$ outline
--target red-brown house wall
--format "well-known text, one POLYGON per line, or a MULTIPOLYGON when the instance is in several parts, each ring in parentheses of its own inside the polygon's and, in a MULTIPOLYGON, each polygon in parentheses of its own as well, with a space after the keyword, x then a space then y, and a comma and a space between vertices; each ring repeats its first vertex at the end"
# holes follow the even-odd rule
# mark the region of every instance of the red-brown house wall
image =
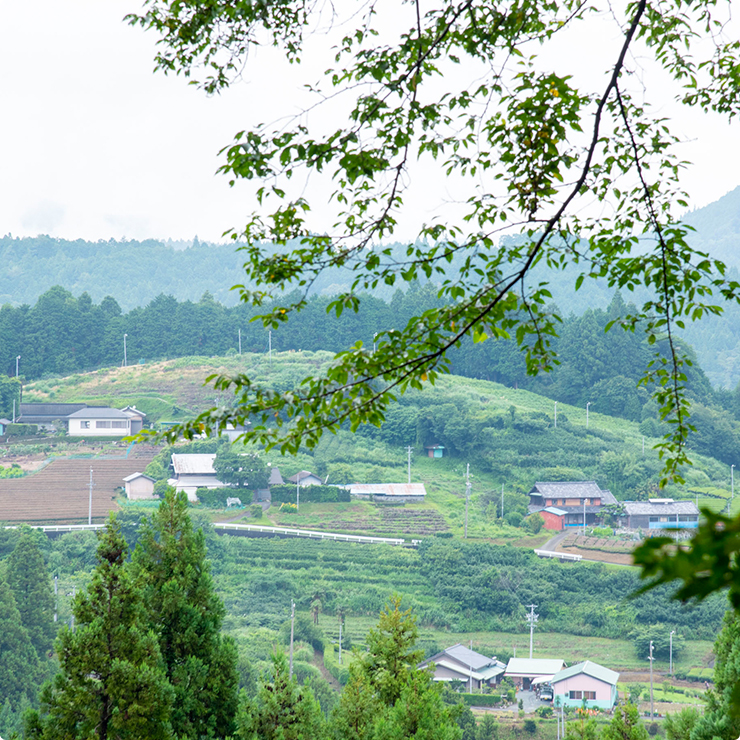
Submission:
POLYGON ((544 511, 539 511, 544 520, 544 528, 551 530, 563 530, 563 516, 559 516, 550 512, 544 511))

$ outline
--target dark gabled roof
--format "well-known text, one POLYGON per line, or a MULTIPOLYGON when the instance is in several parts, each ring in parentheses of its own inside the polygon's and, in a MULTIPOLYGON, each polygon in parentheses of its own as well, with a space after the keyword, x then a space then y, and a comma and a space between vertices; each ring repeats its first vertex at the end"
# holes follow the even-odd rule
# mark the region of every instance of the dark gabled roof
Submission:
POLYGON ((279 485, 283 485, 284 481, 278 467, 270 467, 269 481, 268 479, 268 486, 279 485))
POLYGON ((616 503, 616 499, 610 491, 601 489, 595 481, 586 481, 582 482, 536 482, 528 494, 545 498, 600 498, 602 501, 602 505, 612 504, 616 503))
POLYGON ((68 418, 71 414, 87 407, 86 403, 21 403, 18 420, 20 422, 32 423, 36 420, 43 421, 47 420, 51 421, 68 418))

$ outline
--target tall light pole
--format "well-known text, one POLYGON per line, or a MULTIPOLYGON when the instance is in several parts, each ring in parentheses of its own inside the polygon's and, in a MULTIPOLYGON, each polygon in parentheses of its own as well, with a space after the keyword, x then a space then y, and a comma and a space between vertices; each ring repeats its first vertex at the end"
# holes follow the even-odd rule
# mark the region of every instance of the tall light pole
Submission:
POLYGON ((673 639, 673 635, 675 634, 675 630, 672 630, 669 636, 670 648, 669 671, 670 675, 673 676, 673 659, 672 655, 673 651, 672 645, 673 639))
POLYGON ((530 627, 530 652, 529 656, 532 660, 533 650, 533 637, 534 627, 538 619, 538 615, 534 611, 537 605, 529 605, 530 611, 526 616, 528 622, 530 627))
POLYGON ((123 337, 124 341, 124 367, 127 367, 127 335, 125 332, 123 337))
POLYGON ((654 706, 653 683, 653 642, 651 639, 649 646, 650 653, 649 657, 650 663, 650 691, 651 713, 651 722, 654 716, 654 706))
POLYGON ((19 360, 21 359, 21 355, 18 355, 16 358, 16 371, 15 376, 17 380, 19 376, 19 360))
POLYGON ((467 464, 466 481, 466 487, 465 510, 465 518, 464 537, 467 538, 468 530, 468 510, 469 500, 471 489, 469 470, 469 463, 467 464))
POLYGON ((589 407, 591 404, 591 402, 587 402, 586 407, 586 426, 587 430, 589 426, 589 407))
POLYGON ((377 331, 373 336, 373 353, 377 352, 376 351, 376 339, 378 335, 377 331))

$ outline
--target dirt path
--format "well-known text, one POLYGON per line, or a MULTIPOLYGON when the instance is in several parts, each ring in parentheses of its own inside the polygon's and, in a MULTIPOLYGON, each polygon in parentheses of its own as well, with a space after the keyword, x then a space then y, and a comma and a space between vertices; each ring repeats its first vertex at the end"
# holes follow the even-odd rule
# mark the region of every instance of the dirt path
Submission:
POLYGON ((317 667, 326 681, 330 684, 333 689, 340 692, 342 688, 339 683, 326 668, 324 665, 324 656, 323 652, 315 651, 311 664, 317 667))

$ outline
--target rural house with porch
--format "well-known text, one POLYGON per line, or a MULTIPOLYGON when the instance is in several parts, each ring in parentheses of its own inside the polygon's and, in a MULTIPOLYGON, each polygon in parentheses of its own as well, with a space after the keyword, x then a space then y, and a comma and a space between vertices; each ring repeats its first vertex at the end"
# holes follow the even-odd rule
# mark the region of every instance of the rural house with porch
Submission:
POLYGON ((434 681, 449 681, 458 680, 464 682, 468 692, 479 690, 485 686, 492 686, 498 683, 506 670, 506 665, 495 657, 490 658, 466 647, 461 644, 457 644, 436 654, 419 665, 420 670, 426 668, 431 664, 435 665, 434 681))
POLYGON ((544 518, 544 528, 552 530, 562 530, 571 527, 584 526, 584 516, 586 526, 600 525, 602 512, 605 506, 616 504, 616 499, 610 491, 601 489, 594 480, 584 482, 536 482, 529 493, 530 498, 529 513, 538 513, 544 518))

